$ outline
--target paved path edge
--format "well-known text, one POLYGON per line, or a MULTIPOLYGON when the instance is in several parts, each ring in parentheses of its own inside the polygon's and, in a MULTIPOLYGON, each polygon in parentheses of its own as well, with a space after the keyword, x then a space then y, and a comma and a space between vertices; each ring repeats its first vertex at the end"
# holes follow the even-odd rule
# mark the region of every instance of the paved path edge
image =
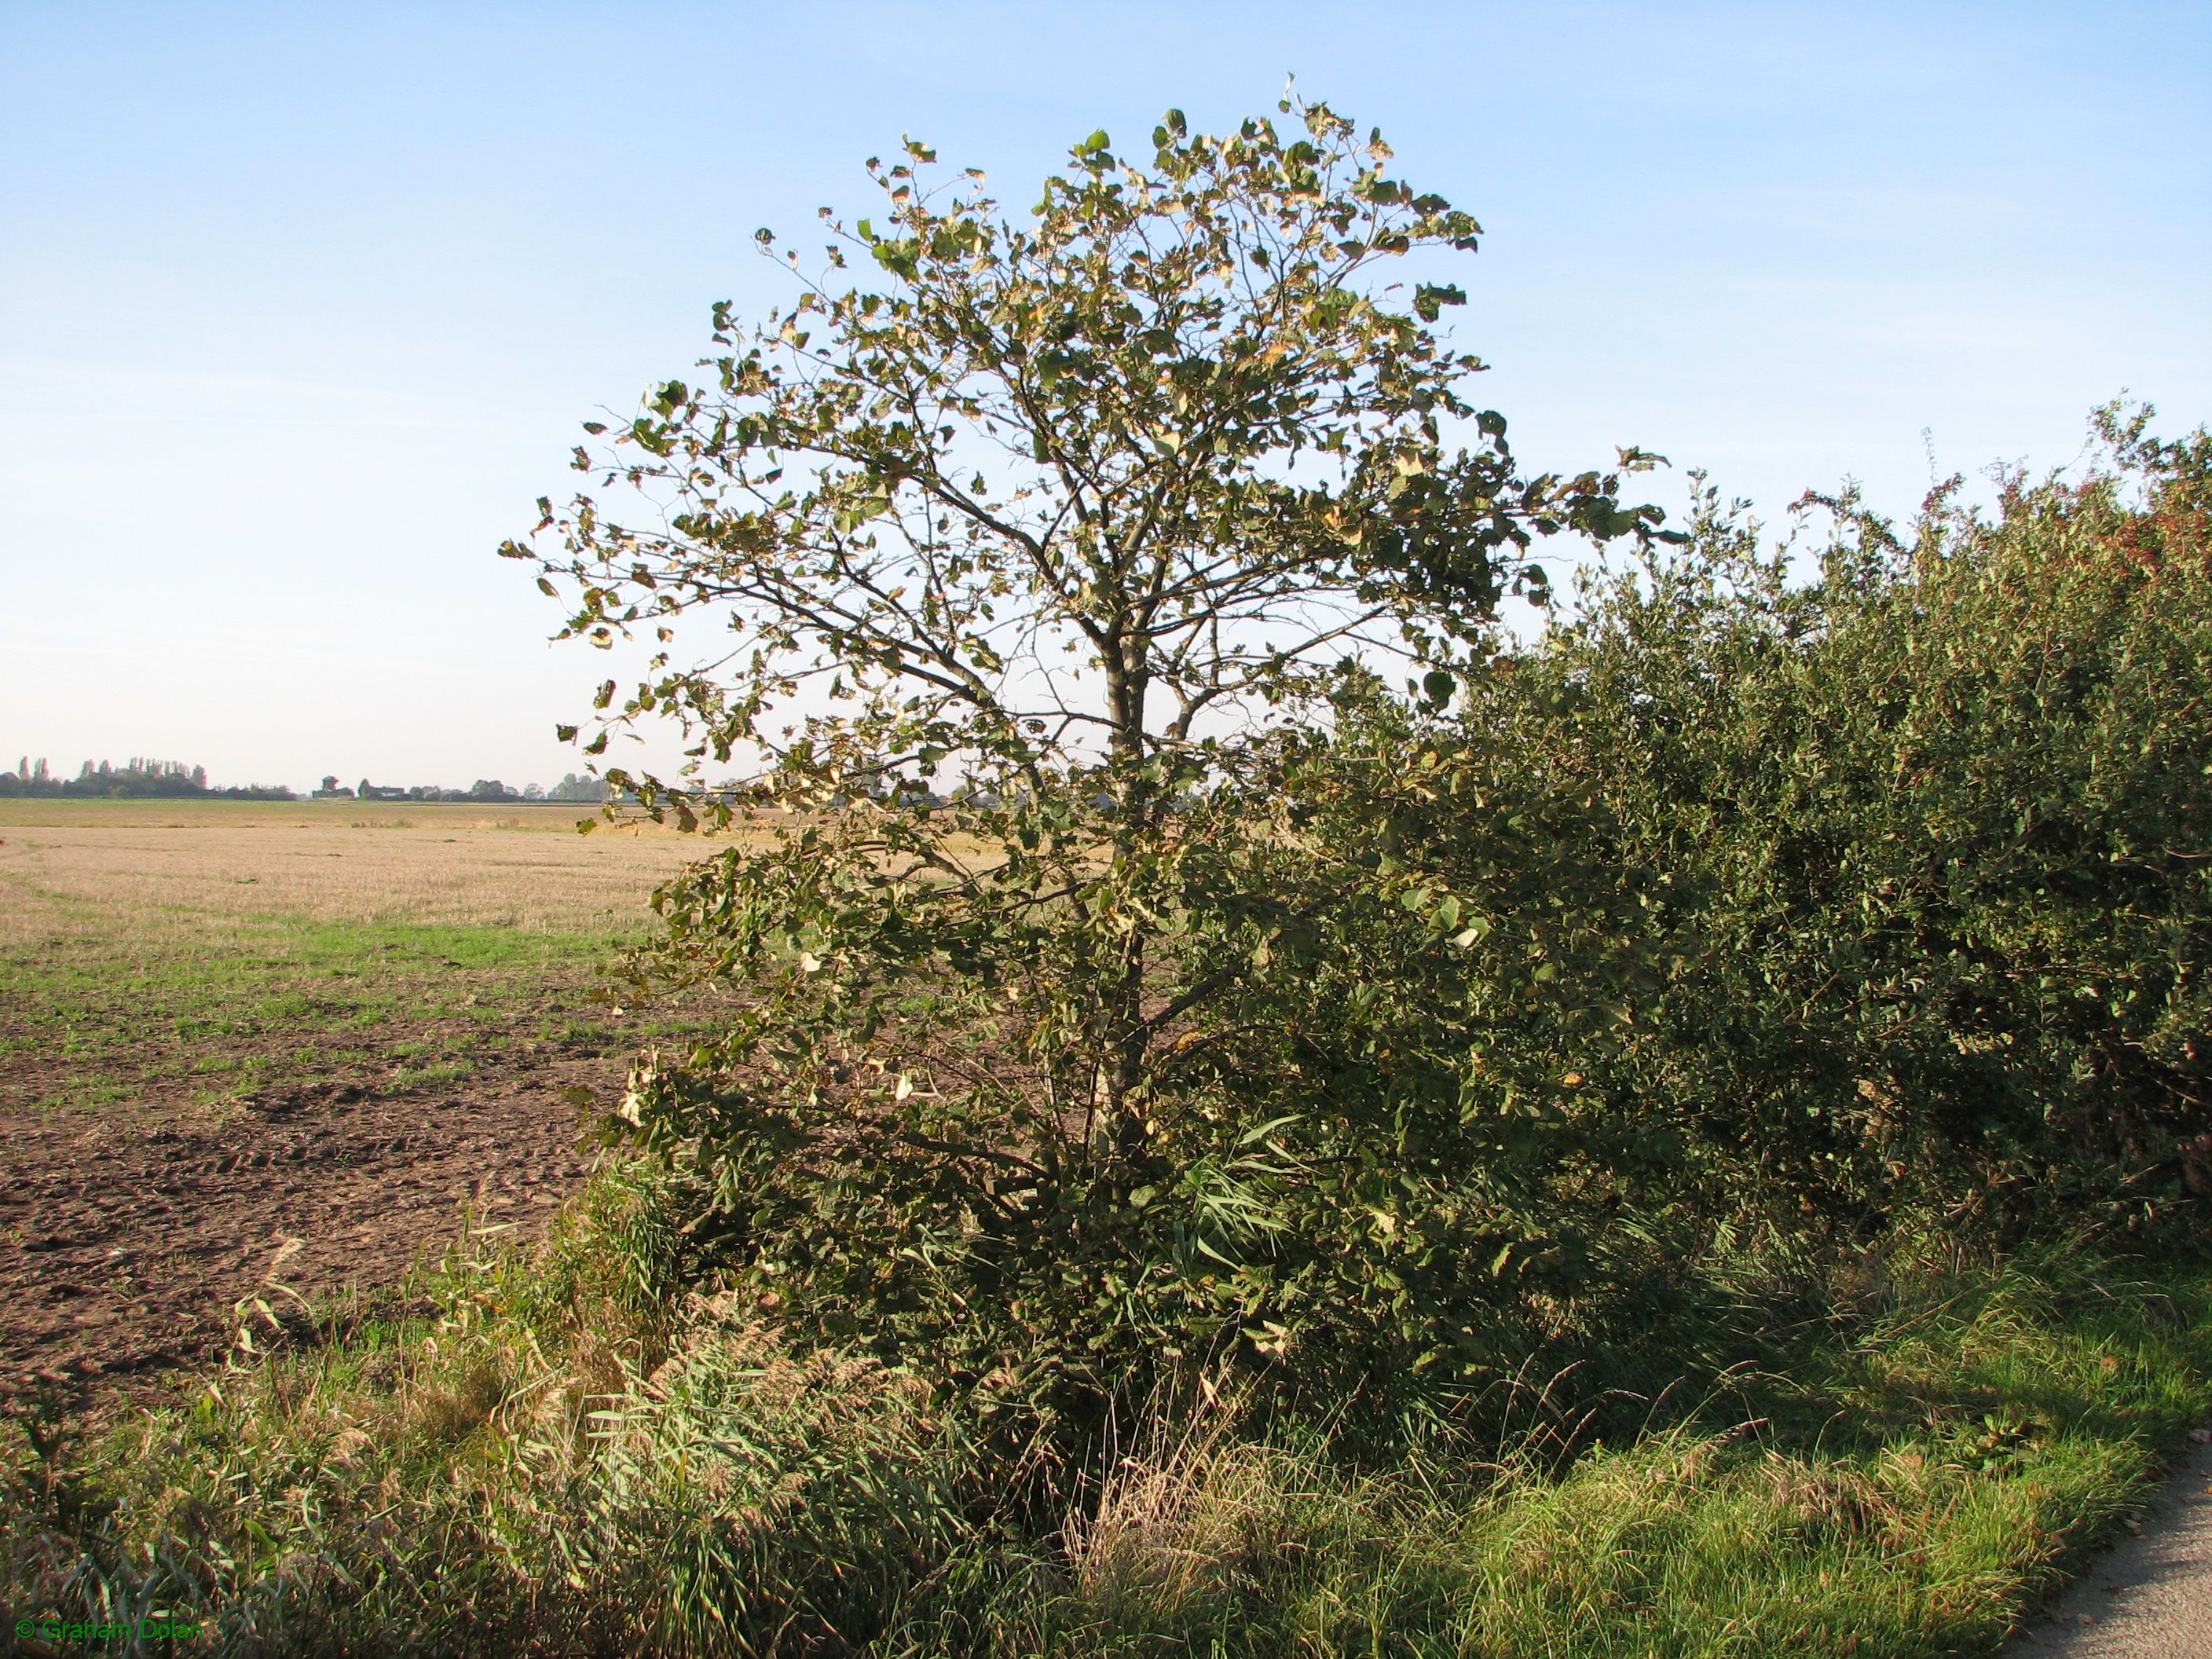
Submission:
POLYGON ((2002 1648, 1999 1659, 2212 1659, 2212 1443, 2191 1443, 2149 1495, 2133 1528, 2109 1549, 2087 1559, 2076 1578, 2024 1622, 2017 1634, 2002 1648))

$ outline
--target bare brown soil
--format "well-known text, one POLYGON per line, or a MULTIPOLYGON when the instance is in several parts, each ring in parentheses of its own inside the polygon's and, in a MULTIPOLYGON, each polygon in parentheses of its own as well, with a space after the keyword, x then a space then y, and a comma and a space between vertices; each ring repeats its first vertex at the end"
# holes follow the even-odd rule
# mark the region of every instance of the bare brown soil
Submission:
POLYGON ((145 1399, 224 1360, 245 1326, 258 1345, 310 1340, 324 1311, 392 1304, 410 1265, 482 1229, 529 1238, 588 1172, 574 1092, 611 1093, 630 1051, 668 1030, 596 994, 617 936, 636 927, 651 885, 699 848, 647 829, 578 837, 572 814, 555 809, 489 817, 471 809, 314 804, 21 801, 0 806, 0 1406, 37 1394, 102 1411, 145 1399))
POLYGON ((518 1055, 498 1079, 449 1090, 382 1093, 350 1085, 319 1085, 278 1098, 167 1110, 119 1108, 0 1118, 0 1399, 44 1388, 75 1402, 121 1403, 159 1387, 166 1372, 216 1363, 234 1345, 241 1322, 265 1346, 313 1326, 306 1309, 350 1289, 388 1293, 417 1260, 457 1240, 471 1226, 529 1237, 587 1171, 590 1152, 578 1151, 578 1109, 562 1096, 580 1085, 602 1091, 619 1076, 619 1063, 598 1058, 534 1060, 518 1055))

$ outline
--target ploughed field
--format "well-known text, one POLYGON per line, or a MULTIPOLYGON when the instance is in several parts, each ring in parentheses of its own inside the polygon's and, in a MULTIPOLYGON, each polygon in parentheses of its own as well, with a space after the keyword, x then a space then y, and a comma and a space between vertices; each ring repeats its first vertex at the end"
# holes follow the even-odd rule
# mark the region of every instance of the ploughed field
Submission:
POLYGON ((308 1328, 313 1310, 388 1299, 412 1262, 475 1230, 532 1231, 586 1173, 595 1154, 579 1141, 580 1090, 605 1099, 635 1045, 677 1029, 612 1000, 604 971, 643 924, 649 890, 700 844, 646 827, 575 833, 580 807, 12 799, 0 804, 0 1400, 40 1387, 92 1402, 125 1400, 168 1370, 218 1362, 245 1330, 263 1345, 308 1328))

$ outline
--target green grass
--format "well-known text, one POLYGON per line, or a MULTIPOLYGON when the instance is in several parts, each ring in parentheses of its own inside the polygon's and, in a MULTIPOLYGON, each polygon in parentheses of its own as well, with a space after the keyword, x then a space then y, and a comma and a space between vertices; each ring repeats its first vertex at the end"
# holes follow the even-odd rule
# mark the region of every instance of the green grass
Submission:
POLYGON ((733 1305, 672 1299, 682 1246, 638 1171, 601 1177, 532 1260, 474 1239, 417 1285, 414 1316, 368 1305, 329 1314, 322 1342, 272 1361, 243 1361, 195 1397, 82 1439, 33 1415, 6 1428, 0 1547, 11 1606, 83 1620, 153 1607, 207 1617, 216 1651, 1114 1654, 1482 1656, 1486 1658, 1989 1653, 2077 1553, 2111 1533, 2188 1428, 2212 1415, 2212 1268, 2113 1265, 2066 1246, 1973 1265, 1893 1251, 1813 1321, 1747 1340, 1726 1376, 1691 1365, 1661 1401, 1613 1401, 1590 1418, 1540 1411, 1533 1389, 1379 1465, 1348 1463, 1321 1433, 1256 1432, 1229 1409, 1138 1427, 1087 1475, 1009 1465, 954 1399, 860 1358, 793 1355, 733 1305))
POLYGON ((66 1068, 46 1068, 36 1085, 0 1080, 0 1107, 83 1107, 159 1091, 167 1081, 249 1073, 259 1085, 279 1088, 328 1080, 333 1066, 400 1072, 400 1087, 453 1081, 470 1075, 465 1063, 450 1058, 408 1066, 410 1058, 465 1039, 472 1048, 513 1029, 544 1028, 570 1052, 616 1052, 629 1040, 599 1022, 556 1018, 562 1010, 587 1004, 598 974, 620 941, 605 932, 545 932, 490 925, 338 923, 281 915, 243 915, 126 936, 90 904, 47 896, 49 909, 70 921, 35 945, 0 950, 0 1006, 9 1010, 0 1036, 0 1073, 10 1055, 63 1058, 66 1068), (395 1040, 365 1048, 386 1030, 395 1040))
POLYGON ((476 1075, 476 1067, 467 1060, 441 1060, 418 1066, 401 1066, 392 1072, 391 1079, 393 1086, 403 1089, 462 1080, 476 1075))
POLYGON ((13 801, 0 806, 0 1109, 70 1109, 136 1098, 190 1102, 214 1075, 244 1076, 253 1055, 257 1087, 276 1093, 331 1081, 378 1088, 410 1060, 387 1046, 429 1040, 473 1054, 489 1036, 576 1026, 550 1042, 564 1055, 618 1055, 629 1047, 642 1020, 597 1002, 599 971, 650 924, 643 901, 653 883, 700 848, 679 837, 578 837, 562 814, 514 814, 487 824, 477 809, 428 809, 393 817, 304 804, 13 801))

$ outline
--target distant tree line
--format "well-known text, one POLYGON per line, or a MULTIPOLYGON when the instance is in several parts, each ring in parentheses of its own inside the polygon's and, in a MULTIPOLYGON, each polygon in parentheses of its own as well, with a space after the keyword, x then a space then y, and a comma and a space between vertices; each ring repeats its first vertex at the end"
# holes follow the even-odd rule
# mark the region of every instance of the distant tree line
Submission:
POLYGON ((378 786, 364 777, 351 789, 340 785, 335 775, 326 775, 313 795, 315 799, 355 799, 367 800, 432 802, 602 802, 608 799, 607 787, 600 779, 568 774, 550 790, 533 783, 517 789, 495 779, 478 780, 465 790, 438 786, 378 786))
POLYGON ((204 766, 135 757, 118 768, 106 760, 84 762, 75 779, 53 776, 45 758, 33 761, 26 756, 13 772, 0 772, 0 797, 92 797, 95 798, 198 797, 215 799, 284 800, 296 799, 291 790, 282 786, 236 786, 217 788, 210 787, 204 766))
MULTIPOLYGON (((46 759, 24 757, 13 771, 0 771, 0 797, 192 798, 291 801, 301 798, 289 787, 255 785, 211 787, 204 766, 137 757, 118 766, 106 760, 84 762, 74 779, 53 775, 46 759)), ((532 783, 518 789, 495 779, 479 780, 465 789, 431 786, 378 786, 363 777, 355 787, 343 787, 335 775, 325 775, 308 796, 317 799, 462 803, 549 802, 601 804, 610 798, 609 787, 601 779, 571 773, 549 789, 532 783)))

